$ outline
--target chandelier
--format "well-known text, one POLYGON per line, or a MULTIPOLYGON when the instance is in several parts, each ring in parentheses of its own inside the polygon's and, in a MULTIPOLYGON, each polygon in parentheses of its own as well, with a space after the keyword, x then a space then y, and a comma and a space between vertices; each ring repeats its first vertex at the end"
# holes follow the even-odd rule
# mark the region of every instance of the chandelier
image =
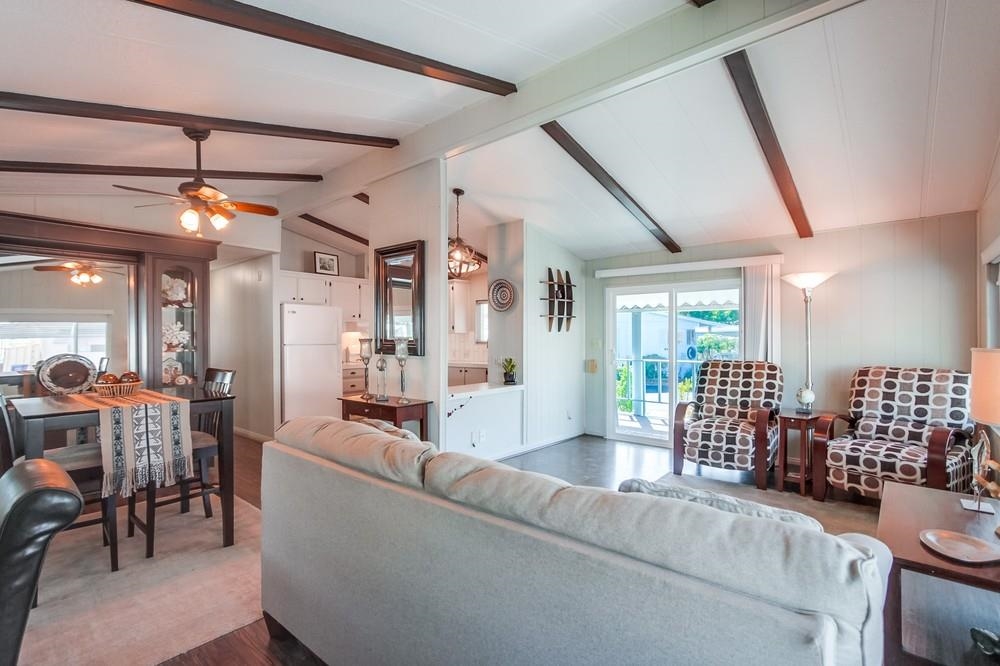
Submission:
POLYGON ((454 187, 453 192, 456 197, 456 237, 449 238, 448 249, 448 272, 450 278, 461 278, 483 266, 476 251, 460 237, 460 213, 459 209, 460 197, 464 194, 464 190, 454 187))

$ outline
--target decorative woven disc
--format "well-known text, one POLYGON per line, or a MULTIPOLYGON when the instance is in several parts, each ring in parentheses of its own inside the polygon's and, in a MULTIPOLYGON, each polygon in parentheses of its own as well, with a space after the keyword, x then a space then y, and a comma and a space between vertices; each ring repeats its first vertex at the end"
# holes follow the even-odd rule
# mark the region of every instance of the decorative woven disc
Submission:
POLYGON ((505 279, 497 279, 490 284, 489 291, 489 300, 492 308, 496 311, 505 311, 511 308, 515 301, 515 289, 511 282, 505 279))

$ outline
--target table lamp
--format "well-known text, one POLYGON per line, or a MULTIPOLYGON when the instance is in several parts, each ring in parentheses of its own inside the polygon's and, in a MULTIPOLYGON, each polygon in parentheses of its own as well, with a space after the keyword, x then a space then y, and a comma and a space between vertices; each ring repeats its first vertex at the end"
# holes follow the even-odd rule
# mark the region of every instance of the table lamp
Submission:
POLYGON ((394 339, 395 355, 400 367, 400 397, 397 404, 410 404, 411 401, 405 397, 405 367, 408 357, 408 344, 411 338, 403 337, 398 337, 394 339))
POLYGON ((806 362, 806 376, 804 385, 796 392, 796 399, 801 406, 795 410, 799 414, 811 414, 815 396, 813 389, 811 358, 811 345, 812 326, 811 315, 812 293, 815 288, 836 274, 832 272, 810 272, 808 273, 794 273, 781 276, 783 280, 802 290, 805 306, 806 362))
POLYGON ((975 486, 976 500, 961 500, 964 509, 986 513, 995 513, 993 505, 981 503, 982 494, 989 481, 992 472, 990 464, 991 444, 986 429, 1000 425, 1000 349, 975 348, 971 350, 971 365, 970 408, 971 417, 978 426, 978 439, 974 452, 974 474, 978 476, 975 486))
POLYGON ((369 389, 369 364, 373 355, 372 338, 360 338, 359 342, 360 346, 360 351, 359 356, 364 365, 364 392, 360 397, 365 400, 369 400, 373 397, 369 389))

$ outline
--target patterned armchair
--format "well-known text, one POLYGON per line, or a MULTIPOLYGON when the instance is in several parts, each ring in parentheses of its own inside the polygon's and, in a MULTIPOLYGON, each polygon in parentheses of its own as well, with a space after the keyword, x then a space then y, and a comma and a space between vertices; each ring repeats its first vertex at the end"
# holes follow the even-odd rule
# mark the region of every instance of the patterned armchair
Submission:
POLYGON ((778 431, 775 415, 782 401, 783 375, 779 366, 765 362, 723 361, 704 361, 699 367, 694 401, 677 404, 674 425, 674 474, 682 474, 684 460, 725 470, 754 471, 757 488, 767 489, 767 473, 776 458, 778 431))
POLYGON ((814 440, 814 499, 825 499, 828 486, 857 492, 866 497, 880 499, 884 480, 968 493, 971 485, 973 465, 971 443, 973 428, 969 410, 970 373, 949 370, 873 366, 857 369, 851 381, 849 414, 821 418, 817 424, 814 440), (848 422, 847 433, 833 438, 833 425, 839 419, 848 422))

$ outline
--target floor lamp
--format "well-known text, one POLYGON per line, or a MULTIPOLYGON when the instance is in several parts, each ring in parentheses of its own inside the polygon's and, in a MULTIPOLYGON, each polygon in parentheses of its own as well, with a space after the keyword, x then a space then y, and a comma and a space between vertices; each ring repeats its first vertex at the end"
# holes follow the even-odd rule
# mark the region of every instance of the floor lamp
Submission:
POLYGON ((815 396, 813 389, 811 351, 812 353, 812 319, 811 315, 812 299, 812 293, 815 288, 836 274, 829 272, 811 272, 809 273, 794 273, 781 276, 783 280, 802 290, 805 307, 806 365, 806 376, 804 385, 796 392, 796 399, 800 406, 795 413, 804 414, 811 414, 815 396))

